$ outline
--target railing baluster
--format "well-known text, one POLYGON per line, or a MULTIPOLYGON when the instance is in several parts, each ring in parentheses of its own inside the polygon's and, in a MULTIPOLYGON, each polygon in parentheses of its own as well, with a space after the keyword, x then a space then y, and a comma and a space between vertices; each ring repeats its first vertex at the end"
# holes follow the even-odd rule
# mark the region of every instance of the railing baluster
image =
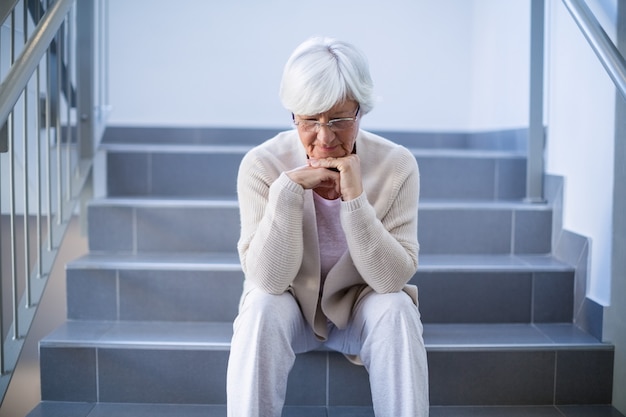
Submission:
MULTIPOLYGON (((15 146, 14 139, 15 134, 14 129, 15 113, 12 111, 9 118, 8 128, 9 156, 9 176, 10 190, 9 194, 10 202, 10 229, 11 265, 12 298, 13 318, 14 326, 13 339, 19 339, 19 330, 18 309, 19 303, 18 299, 17 264, 16 237, 16 222, 15 218, 16 214, 15 201, 15 146)), ((11 13, 10 50, 10 62, 12 66, 15 59, 15 12, 13 9, 11 13)))
MULTIPOLYGON (((66 55, 66 73, 65 94, 67 107, 66 108, 66 190, 66 200, 70 201, 72 197, 71 176, 71 160, 72 138, 71 109, 73 105, 71 93, 71 53, 70 49, 64 46, 63 49, 66 55)), ((71 23, 69 17, 71 14, 71 10, 65 20, 65 26, 67 33, 66 38, 69 43, 71 40, 71 23)))
MULTIPOLYGON (((41 170, 42 159, 41 156, 41 141, 42 137, 41 132, 41 79, 41 63, 37 66, 36 73, 36 100, 35 107, 36 155, 36 178, 37 221, 36 225, 37 231, 37 277, 40 278, 43 276, 42 261, 42 244, 42 207, 41 203, 42 197, 41 170)), ((34 15, 35 22, 39 22, 40 18, 40 7, 37 5, 35 16, 34 15)))
MULTIPOLYGON (((6 371, 5 369, 4 348, 5 333, 4 328, 4 305, 3 301, 4 295, 4 284, 1 271, 0 274, 0 376, 5 375, 6 371)), ((2 235, 3 237, 2 228, 2 193, 0 193, 0 270, 3 271, 3 263, 2 256, 3 252, 2 235)), ((7 129, 6 123, 0 123, 0 144, 5 140, 4 136, 7 132, 6 127, 7 129)), ((2 158, 0 158, 0 186, 2 183, 2 158)), ((2 45, 2 32, 0 29, 0 45, 2 45)), ((2 60, 2 54, 0 54, 0 64, 2 60)), ((8 143, 8 138, 5 139, 8 143)), ((1 145, 0 148, 4 148, 1 145)))
POLYGON ((52 173, 51 162, 52 158, 51 151, 51 96, 51 73, 50 69, 51 65, 50 53, 49 49, 46 53, 46 96, 45 100, 46 104, 45 117, 46 142, 45 143, 46 173, 47 205, 47 231, 48 235, 47 244, 47 250, 50 252, 53 248, 52 208, 52 173))
MULTIPOLYGON (((23 97, 23 107, 24 113, 22 117, 23 123, 23 179, 23 201, 24 205, 23 212, 23 222, 24 228, 23 232, 24 240, 24 268, 25 288, 26 308, 31 308, 31 302, 30 265, 30 246, 29 207, 29 185, 28 181, 29 177, 28 172, 28 116, 28 83, 24 86, 23 97)), ((28 40, 28 16, 27 1, 24 1, 23 10, 23 34, 24 46, 28 40)))
POLYGON ((63 200, 62 190, 63 186, 62 175, 62 147, 61 118, 61 102, 62 71, 62 55, 63 51, 61 35, 64 25, 62 24, 55 37, 57 48, 56 53, 57 81, 55 86, 56 106, 55 140, 56 148, 56 170, 57 192, 57 226, 62 223, 63 212, 62 208, 63 200))

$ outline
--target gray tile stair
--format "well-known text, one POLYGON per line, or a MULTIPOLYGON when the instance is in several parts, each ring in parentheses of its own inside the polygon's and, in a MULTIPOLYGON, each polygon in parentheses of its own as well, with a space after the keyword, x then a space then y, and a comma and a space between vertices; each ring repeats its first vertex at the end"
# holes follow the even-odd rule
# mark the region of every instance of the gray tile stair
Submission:
MULTIPOLYGON (((236 200, 209 199, 149 198, 107 198, 92 201, 88 206, 89 226, 89 246, 91 251, 109 251, 134 253, 149 252, 226 252, 236 250, 239 227, 238 205, 236 200)), ((546 254, 551 252, 552 226, 552 208, 544 204, 526 204, 518 202, 452 201, 436 201, 422 200, 419 209, 419 238, 422 254, 546 254)))
MULTIPOLYGON (((147 404, 79 404, 64 402, 43 402, 26 417, 226 417, 225 406, 203 405, 147 404)), ((430 417, 625 417, 610 406, 553 406, 459 407, 431 406, 430 411, 430 417)), ((283 413, 283 417, 374 417, 372 407, 307 407, 287 406, 283 413)))
MULTIPOLYGON (((41 342, 40 351, 41 359, 42 397, 43 401, 61 401, 117 403, 225 404, 225 376, 231 330, 231 323, 118 322, 69 321, 41 342)), ((599 342, 570 324, 472 324, 425 324, 424 336, 429 358, 431 405, 533 405, 606 404, 610 402, 611 385, 606 375, 612 373, 613 347, 599 342)), ((371 406, 367 373, 363 368, 351 364, 336 352, 320 350, 298 356, 289 381, 287 404, 304 406, 371 406)))
MULTIPOLYGON (((127 144, 109 144, 103 147, 107 152, 107 195, 114 197, 143 196, 168 197, 207 197, 234 198, 236 194, 236 175, 242 157, 251 146, 242 145, 188 144, 163 144, 143 145, 127 144)), ((421 177, 421 196, 426 199, 497 200, 521 200, 525 194, 525 157, 517 152, 506 151, 435 149, 411 149, 419 164, 421 177)))
MULTIPOLYGON (((277 132, 270 129, 246 130, 112 127, 106 131, 102 147, 106 154, 106 197, 92 201, 88 208, 89 254, 67 264, 67 322, 40 342, 42 402, 28 417, 162 417, 225 416, 225 376, 231 333, 243 279, 236 248, 239 225, 234 179, 242 156, 251 147, 277 132)), ((613 347, 599 341, 572 324, 576 269, 552 256, 553 207, 548 204, 524 204, 525 158, 519 147, 525 130, 489 134, 404 134, 390 131, 387 136, 410 148, 420 165, 422 183, 419 219, 420 267, 411 282, 418 285, 430 371, 431 417, 622 417, 611 406, 613 347)), ((373 416, 367 372, 335 352, 323 349, 298 356, 289 380, 285 416, 300 417, 327 416, 340 417, 373 416)))
MULTIPOLYGON (((234 319, 242 287, 243 275, 236 253, 146 253, 135 255, 130 254, 92 253, 67 264, 67 318, 74 320, 121 320, 184 321, 228 321, 234 319)), ((424 323, 517 323, 571 322, 574 278, 574 272, 571 267, 547 255, 463 255, 422 255, 420 259, 420 268, 411 282, 417 285, 420 291, 420 309, 424 323)))

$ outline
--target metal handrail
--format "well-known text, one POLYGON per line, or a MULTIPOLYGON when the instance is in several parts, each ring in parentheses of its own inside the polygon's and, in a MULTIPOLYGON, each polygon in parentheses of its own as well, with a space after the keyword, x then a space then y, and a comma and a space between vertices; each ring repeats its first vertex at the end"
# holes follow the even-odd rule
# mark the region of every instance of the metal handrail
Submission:
MULTIPOLYGON (((526 201, 531 203, 544 202, 543 189, 544 164, 543 157, 545 141, 545 130, 543 122, 543 104, 544 89, 543 85, 544 59, 544 0, 531 0, 531 50, 530 73, 530 100, 528 144, 526 182, 526 201)), ((587 5, 584 0, 562 0, 571 15, 597 56, 623 98, 626 99, 626 61, 587 5)))
POLYGON ((612 80, 624 99, 626 99, 626 61, 587 5, 583 0, 563 0, 563 2, 573 18, 612 80))
POLYGON ((15 8, 19 2, 19 0, 14 0, 12 1, 4 1, 0 2, 0 22, 4 22, 11 13, 15 8))
POLYGON ((44 1, 47 9, 42 17, 43 3, 38 3, 34 9, 28 0, 21 0, 23 7, 23 26, 19 28, 15 18, 16 8, 7 11, 7 1, 0 5, 0 16, 10 20, 10 67, 0 87, 0 152, 9 152, 2 157, 8 161, 8 178, 0 178, 0 201, 6 192, 9 202, 10 234, 9 247, 5 252, 0 249, 0 266, 5 255, 10 267, 12 300, 9 335, 3 327, 2 284, 0 280, 0 404, 5 395, 57 255, 75 209, 92 188, 89 184, 95 148, 103 130, 99 124, 105 124, 101 109, 106 106, 93 93, 96 89, 96 74, 102 75, 102 68, 92 44, 97 32, 103 33, 106 27, 96 20, 98 13, 93 4, 104 0, 68 0, 44 1), (20 249, 16 245, 16 218, 21 215, 24 221, 23 273, 18 275, 17 261, 20 249), (37 250, 34 269, 30 266, 29 239, 30 233, 28 224, 34 213, 37 224, 37 250), (24 37, 20 55, 15 60, 16 34, 21 29, 24 37), (23 192, 23 208, 16 208, 17 194, 23 192), (43 240, 43 216, 47 217, 47 239, 43 240), (17 182, 17 166, 21 163, 22 183, 17 182), (29 160, 35 161, 34 173, 30 172, 29 160), (18 284, 24 279, 23 293, 18 292, 18 284), (62 114, 61 105, 64 97, 66 113, 62 114), (36 26, 30 30, 29 15, 36 26), (77 116, 73 120, 71 111, 75 107, 77 116), (29 193, 34 193, 35 203, 30 201, 29 193), (35 109, 30 104, 34 95, 35 109), (79 30, 74 37, 75 25, 79 30))
POLYGON ((0 124, 4 124, 20 97, 24 88, 27 84, 46 52, 48 47, 64 20, 75 0, 57 0, 46 13, 38 24, 34 32, 28 42, 27 42, 21 55, 14 64, 5 79, 0 85, 0 124))

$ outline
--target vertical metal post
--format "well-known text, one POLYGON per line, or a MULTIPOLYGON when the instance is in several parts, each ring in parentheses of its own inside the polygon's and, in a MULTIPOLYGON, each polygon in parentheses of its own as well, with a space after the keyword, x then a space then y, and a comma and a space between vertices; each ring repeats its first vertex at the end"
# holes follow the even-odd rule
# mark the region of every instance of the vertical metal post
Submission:
POLYGON ((530 89, 529 112, 529 124, 527 158, 526 189, 526 201, 532 203, 543 202, 544 145, 545 141, 545 132, 543 120, 544 86, 544 29, 545 11, 544 0, 532 0, 531 7, 530 62, 530 89))
POLYGON ((95 0, 83 0, 76 3, 77 9, 76 55, 77 101, 77 138, 79 150, 78 154, 81 159, 93 158, 95 145, 96 131, 96 110, 95 106, 96 100, 96 83, 95 54, 96 48, 95 29, 95 0))
MULTIPOLYGON (((41 61, 36 70, 36 95, 35 116, 36 170, 36 200, 37 212, 36 216, 37 242, 37 278, 43 277, 42 258, 42 247, 43 243, 42 238, 42 201, 41 166, 42 162, 41 153, 41 141, 42 137, 41 132, 41 70, 41 61)), ((35 17, 35 22, 39 22, 40 18, 40 7, 38 3, 36 10, 35 17)))
MULTIPOLYGON (((3 300, 4 294, 2 273, 0 272, 0 376, 5 374, 4 343, 5 336, 3 319, 4 315, 4 305, 3 300)), ((0 153, 8 152, 8 136, 7 125, 5 122, 0 128, 0 153), (2 147, 4 143, 7 148, 2 147)), ((1 237, 3 236, 2 227, 2 193, 0 193, 0 271, 3 270, 2 253, 2 242, 1 237)), ((0 184, 2 184, 2 163, 0 157, 0 184)), ((0 43, 1 45, 2 38, 0 32, 0 43)))
POLYGON ((62 148, 63 140, 61 119, 62 115, 61 109, 62 103, 62 98, 61 98, 63 82, 62 83, 63 61, 63 46, 64 38, 63 34, 65 23, 63 23, 59 29, 55 37, 57 47, 56 52, 56 81, 54 94, 56 98, 55 103, 55 114, 56 118, 55 129, 56 159, 57 196, 57 225, 62 224, 63 214, 63 177, 62 170, 63 166, 62 159, 62 148))
POLYGON ((72 98, 72 50, 71 46, 72 38, 72 13, 73 7, 66 17, 64 26, 65 26, 67 33, 65 37, 63 49, 65 52, 66 58, 66 62, 65 66, 67 75, 65 82, 66 112, 66 170, 65 174, 66 178, 66 200, 69 201, 72 199, 72 178, 71 174, 72 166, 71 156, 72 144, 72 133, 71 110, 74 105, 72 98))
POLYGON ((48 49, 46 53, 46 79, 45 120, 46 140, 45 145, 46 173, 47 205, 47 227, 48 233, 47 246, 47 250, 50 251, 53 249, 53 242, 52 213, 52 185, 51 180, 52 176, 51 169, 51 117, 52 105, 51 101, 52 87, 52 72, 51 68, 52 62, 50 49, 48 49))
MULTIPOLYGON (((23 211, 24 261, 24 272, 25 292, 26 308, 31 308, 31 302, 30 263, 30 239, 29 216, 29 177, 28 172, 29 168, 28 159, 28 102, 28 83, 24 86, 23 97, 23 133, 22 137, 23 141, 23 199, 24 207, 23 211)), ((25 45, 28 40, 28 5, 25 0, 23 7, 23 40, 25 45)))
MULTIPOLYGON (((19 339, 19 327, 18 308, 19 300, 17 276, 17 259, 15 218, 16 214, 15 199, 15 187, 16 189, 15 179, 15 114, 13 110, 10 114, 8 122, 9 158, 9 185, 10 236, 11 258, 12 301, 14 330, 13 335, 13 339, 19 339)), ((15 58, 15 10, 12 10, 11 15, 10 58, 11 65, 13 65, 15 58)))

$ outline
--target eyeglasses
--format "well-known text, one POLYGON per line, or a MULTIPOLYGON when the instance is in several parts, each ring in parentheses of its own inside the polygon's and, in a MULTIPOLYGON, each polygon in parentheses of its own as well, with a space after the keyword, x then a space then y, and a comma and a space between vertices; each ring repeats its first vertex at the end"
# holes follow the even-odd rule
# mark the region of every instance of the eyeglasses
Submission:
POLYGON ((338 118, 329 120, 326 124, 315 120, 296 120, 294 115, 292 115, 294 125, 300 127, 303 131, 312 133, 315 132, 319 132, 322 126, 327 126, 331 131, 335 132, 347 130, 352 128, 357 120, 360 109, 360 104, 356 110, 355 117, 338 118))

